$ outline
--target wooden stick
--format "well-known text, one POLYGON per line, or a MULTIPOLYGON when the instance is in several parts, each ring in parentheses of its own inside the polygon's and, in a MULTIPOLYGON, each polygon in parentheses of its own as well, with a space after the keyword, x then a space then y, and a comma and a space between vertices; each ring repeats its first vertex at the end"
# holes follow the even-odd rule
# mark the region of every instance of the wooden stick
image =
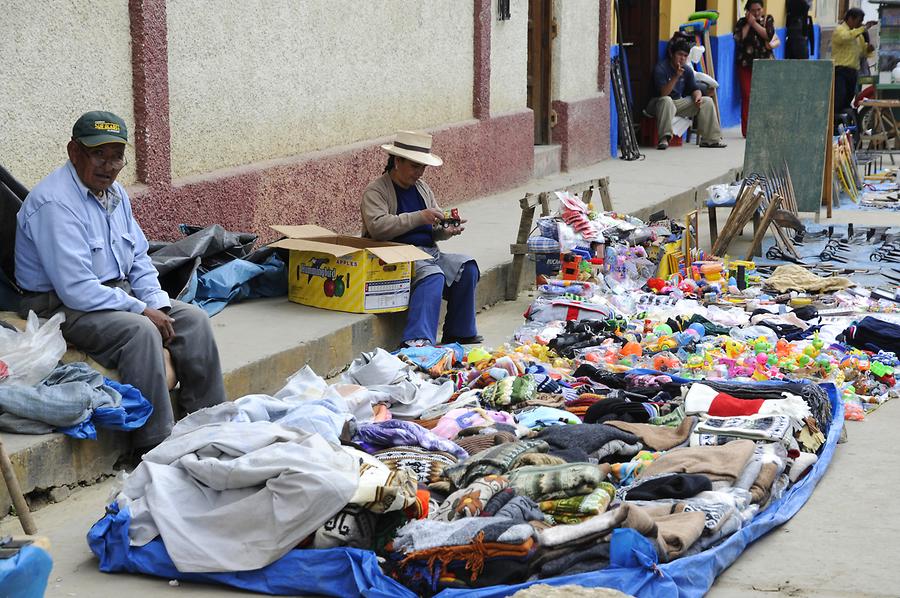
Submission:
POLYGON ((799 215, 798 207, 796 202, 796 198, 788 164, 786 159, 784 159, 784 164, 787 181, 788 185, 789 193, 790 210, 796 215, 799 215))
POLYGON ((2 439, 0 439, 0 468, 8 491, 25 534, 32 535, 37 534, 37 528, 20 486, 11 462, 3 444, 2 439))
POLYGON ((753 217, 759 206, 764 194, 761 190, 759 182, 755 182, 745 189, 744 193, 738 196, 736 203, 712 249, 712 254, 721 257, 727 249, 731 242, 753 217))
POLYGON ((768 228, 771 223, 776 211, 782 203, 782 197, 779 195, 774 195, 763 215, 761 223, 753 238, 751 245, 746 257, 746 261, 751 261, 761 247, 762 241, 768 228))

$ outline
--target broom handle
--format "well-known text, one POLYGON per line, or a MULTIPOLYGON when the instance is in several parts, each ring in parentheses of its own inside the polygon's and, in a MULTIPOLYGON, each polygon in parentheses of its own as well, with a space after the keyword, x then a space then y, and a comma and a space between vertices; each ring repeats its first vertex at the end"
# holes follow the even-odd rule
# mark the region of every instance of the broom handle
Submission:
POLYGON ((26 535, 35 535, 37 532, 37 528, 28 506, 26 502, 11 462, 3 444, 2 439, 0 439, 0 468, 7 487, 8 492, 14 505, 21 525, 26 535))

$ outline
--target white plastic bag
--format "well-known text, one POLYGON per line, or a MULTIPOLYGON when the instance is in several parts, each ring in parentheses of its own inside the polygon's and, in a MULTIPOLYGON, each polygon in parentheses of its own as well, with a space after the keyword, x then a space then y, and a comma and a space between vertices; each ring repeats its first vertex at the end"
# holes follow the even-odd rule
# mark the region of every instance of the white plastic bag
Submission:
POLYGON ((24 332, 10 330, 0 327, 0 362, 4 362, 8 369, 8 377, 0 382, 6 384, 11 383, 29 385, 36 385, 56 368, 67 347, 59 326, 66 319, 63 313, 57 313, 42 326, 37 316, 30 310, 27 320, 26 328, 24 332))

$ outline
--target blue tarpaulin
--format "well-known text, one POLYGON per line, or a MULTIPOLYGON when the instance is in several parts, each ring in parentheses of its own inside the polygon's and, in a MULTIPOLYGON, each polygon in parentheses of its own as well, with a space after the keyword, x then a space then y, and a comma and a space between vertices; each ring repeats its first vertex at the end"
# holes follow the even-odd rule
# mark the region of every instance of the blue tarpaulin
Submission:
POLYGON ((90 418, 74 426, 58 429, 58 431, 72 437, 80 439, 96 439, 96 426, 104 428, 122 431, 132 431, 143 426, 146 421, 152 413, 153 407, 137 388, 127 384, 123 384, 104 377, 104 384, 119 392, 121 396, 120 406, 114 407, 103 407, 95 410, 90 418))
MULTIPOLYGON (((823 384, 831 402, 832 422, 818 460, 809 474, 789 489, 747 525, 720 544, 699 554, 659 565, 653 544, 632 529, 616 529, 612 537, 610 567, 597 571, 512 585, 465 590, 445 590, 437 596, 480 598, 507 596, 534 583, 554 585, 576 584, 584 586, 613 588, 642 598, 701 597, 708 591, 718 575, 736 560, 749 544, 788 520, 805 504, 830 464, 844 422, 843 405, 833 384, 823 384)), ((312 593, 332 596, 413 597, 417 595, 385 575, 378 565, 374 553, 358 549, 294 550, 281 559, 260 570, 231 573, 181 573, 176 569, 159 538, 142 547, 130 547, 128 538, 129 512, 111 505, 106 515, 91 528, 87 537, 90 548, 100 560, 100 570, 106 572, 126 571, 188 581, 213 582, 253 591, 272 594, 297 594, 312 593)), ((770 387, 778 382, 761 383, 770 387)))
POLYGON ((278 255, 274 253, 263 263, 255 263, 241 259, 236 259, 203 273, 195 272, 179 299, 186 302, 193 303, 205 310, 210 317, 222 311, 228 304, 255 298, 283 296, 287 294, 287 274, 285 265, 278 255))
POLYGON ((5 559, 0 559, 0 596, 4 597, 27 598, 41 598, 44 594, 52 567, 52 559, 46 551, 34 545, 29 545, 23 547, 16 555, 5 559))

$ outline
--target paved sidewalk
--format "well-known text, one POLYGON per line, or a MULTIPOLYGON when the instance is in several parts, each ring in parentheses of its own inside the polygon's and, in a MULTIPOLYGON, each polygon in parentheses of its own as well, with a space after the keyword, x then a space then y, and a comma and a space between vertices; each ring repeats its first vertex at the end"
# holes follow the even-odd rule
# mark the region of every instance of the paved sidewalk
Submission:
MULTIPOLYGON (((459 205, 461 213, 468 221, 466 233, 442 244, 444 250, 470 254, 477 259, 482 273, 477 302, 480 309, 503 300, 511 265, 509 245, 515 241, 521 214, 518 201, 527 193, 552 190, 608 175, 614 210, 645 217, 661 208, 677 217, 694 208, 698 193, 704 198, 707 185, 734 179, 743 162, 744 142, 736 128, 725 131, 726 149, 704 149, 692 144, 663 151, 647 148, 645 159, 628 163, 614 158, 579 170, 530 181, 522 187, 459 205)), ((231 306, 212 319, 213 329, 219 346, 227 394, 232 399, 251 393, 279 390, 287 376, 306 365, 327 378, 343 369, 358 353, 378 347, 394 347, 399 345, 405 314, 362 315, 333 312, 291 303, 285 298, 251 301, 231 306)), ((74 441, 59 434, 40 436, 2 435, 25 492, 90 482, 110 472, 119 455, 128 448, 127 435, 101 432, 99 442, 74 441)), ((4 488, 0 488, 0 513, 8 512, 9 500, 4 488)), ((527 261, 521 284, 530 282, 529 265, 527 261)))

